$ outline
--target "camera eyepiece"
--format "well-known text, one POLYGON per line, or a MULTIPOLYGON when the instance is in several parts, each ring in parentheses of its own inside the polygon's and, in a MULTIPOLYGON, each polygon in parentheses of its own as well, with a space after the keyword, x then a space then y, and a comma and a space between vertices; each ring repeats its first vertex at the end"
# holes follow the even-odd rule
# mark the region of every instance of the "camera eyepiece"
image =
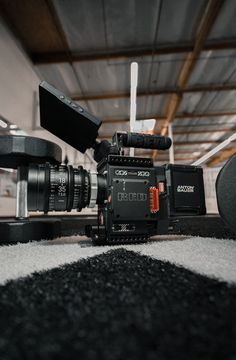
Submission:
POLYGON ((46 213, 49 211, 70 211, 73 209, 80 211, 87 206, 94 207, 99 200, 99 204, 104 201, 105 193, 105 183, 101 176, 94 173, 90 173, 81 166, 74 168, 72 166, 60 165, 51 165, 47 163, 42 165, 30 165, 28 172, 28 209, 31 211, 43 211, 46 213))

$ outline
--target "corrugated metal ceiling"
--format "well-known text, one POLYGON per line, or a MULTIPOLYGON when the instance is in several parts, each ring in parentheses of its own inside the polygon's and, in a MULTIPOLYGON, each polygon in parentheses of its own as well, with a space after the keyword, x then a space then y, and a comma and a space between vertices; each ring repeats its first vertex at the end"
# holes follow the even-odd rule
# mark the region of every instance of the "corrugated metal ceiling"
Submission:
POLYGON ((96 1, 91 0, 83 1, 72 0, 68 1, 60 0, 53 1, 53 2, 64 28, 71 50, 76 51, 85 51, 93 49, 97 50, 107 48, 120 48, 134 46, 138 46, 162 43, 168 43, 185 42, 193 40, 193 27, 198 19, 198 15, 204 3, 204 0, 193 1, 191 0, 177 0, 179 1, 167 0, 163 1, 159 0, 138 1, 136 0, 114 0, 104 1, 100 0, 96 1))
POLYGON ((35 23, 40 20, 40 12, 44 14, 45 29, 41 29, 41 34, 34 40, 33 34, 20 34, 20 19, 12 15, 14 11, 6 0, 2 0, 2 6, 6 4, 4 9, 9 23, 18 30, 18 35, 33 61, 37 60, 36 68, 42 78, 72 97, 96 116, 105 120, 122 120, 122 122, 105 122, 100 131, 100 137, 110 136, 117 129, 125 130, 129 127, 125 121, 129 116, 130 63, 135 59, 139 65, 139 74, 137 108, 137 119, 152 117, 159 119, 155 130, 159 133, 171 109, 174 93, 180 102, 173 120, 174 130, 175 149, 191 149, 195 146, 197 150, 208 149, 215 145, 215 141, 220 141, 230 134, 228 124, 236 127, 236 24, 236 0, 217 0, 213 1, 203 0, 150 0, 146 1, 138 0, 53 0, 49 2, 42 0, 35 2, 34 12, 28 5, 28 1, 24 0, 25 12, 31 11, 31 16, 28 21, 35 23), (186 86, 180 86, 180 72, 187 66, 186 57, 199 39, 199 29, 210 7, 212 8, 208 20, 212 25, 201 29, 207 37, 188 77, 186 86), (43 53, 40 47, 44 30, 47 37, 46 26, 50 34, 57 31, 51 51, 47 41, 43 53), (182 133, 178 133, 178 126, 183 126, 182 133), (202 140, 203 144, 195 143, 202 140))

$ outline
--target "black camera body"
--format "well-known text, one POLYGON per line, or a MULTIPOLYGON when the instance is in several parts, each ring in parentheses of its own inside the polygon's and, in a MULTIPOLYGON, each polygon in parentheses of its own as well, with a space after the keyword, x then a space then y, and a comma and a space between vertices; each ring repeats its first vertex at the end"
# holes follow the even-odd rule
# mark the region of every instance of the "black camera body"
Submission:
POLYGON ((206 214, 205 204, 204 189, 202 169, 199 167, 183 165, 167 165, 154 167, 151 159, 116 155, 109 155, 102 162, 98 164, 98 173, 106 178, 105 202, 98 205, 98 214, 97 225, 87 227, 87 235, 93 239, 96 243, 110 243, 108 244, 121 243, 142 242, 146 241, 152 236, 170 233, 175 223, 178 216, 194 216, 206 214))
POLYGON ((168 198, 164 184, 165 179, 164 168, 162 169, 162 173, 157 179, 157 173, 151 159, 116 155, 108 155, 105 161, 101 162, 98 166, 98 173, 106 177, 106 194, 104 203, 98 206, 98 224, 87 229, 89 234, 95 242, 101 242, 114 243, 123 242, 143 242, 149 239, 151 235, 168 233, 168 198))
POLYGON ((47 83, 43 82, 40 86, 40 113, 42 126, 83 153, 89 148, 94 148, 94 158, 97 163, 97 172, 88 172, 80 166, 76 168, 65 165, 37 164, 28 166, 28 209, 34 211, 70 211, 74 209, 80 211, 84 208, 98 206, 97 221, 95 225, 87 225, 85 231, 97 244, 134 243, 147 241, 153 235, 170 233, 178 216, 197 215, 205 214, 205 201, 202 168, 198 167, 185 165, 166 165, 154 167, 152 159, 143 157, 131 157, 124 154, 124 148, 136 148, 166 150, 171 146, 171 140, 167 137, 152 135, 123 132, 115 132, 111 143, 105 140, 99 143, 96 139, 101 122, 78 105, 47 83))

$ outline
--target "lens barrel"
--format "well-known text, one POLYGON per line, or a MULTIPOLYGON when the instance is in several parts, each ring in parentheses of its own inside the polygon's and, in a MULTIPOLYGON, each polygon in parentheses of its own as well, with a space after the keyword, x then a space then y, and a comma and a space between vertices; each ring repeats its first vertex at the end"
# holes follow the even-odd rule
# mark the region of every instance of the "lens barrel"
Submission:
POLYGON ((100 179, 100 176, 94 173, 90 173, 81 166, 77 168, 73 168, 72 166, 60 165, 51 165, 47 163, 42 165, 30 165, 28 172, 28 211, 43 211, 46 213, 49 211, 70 211, 75 208, 79 211, 88 206, 93 207, 97 203, 98 199, 100 203, 104 201, 105 191, 104 193, 105 185, 104 179, 100 179))

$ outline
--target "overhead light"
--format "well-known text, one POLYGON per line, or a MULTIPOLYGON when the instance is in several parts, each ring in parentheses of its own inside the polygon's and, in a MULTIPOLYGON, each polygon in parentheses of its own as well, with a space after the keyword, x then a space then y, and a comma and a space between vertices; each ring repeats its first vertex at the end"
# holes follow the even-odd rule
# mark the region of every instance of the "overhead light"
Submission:
POLYGON ((8 124, 4 121, 1 119, 0 120, 0 126, 3 128, 7 128, 8 126, 8 124))
POLYGON ((14 124, 10 124, 10 129, 16 129, 17 127, 18 126, 14 124))

